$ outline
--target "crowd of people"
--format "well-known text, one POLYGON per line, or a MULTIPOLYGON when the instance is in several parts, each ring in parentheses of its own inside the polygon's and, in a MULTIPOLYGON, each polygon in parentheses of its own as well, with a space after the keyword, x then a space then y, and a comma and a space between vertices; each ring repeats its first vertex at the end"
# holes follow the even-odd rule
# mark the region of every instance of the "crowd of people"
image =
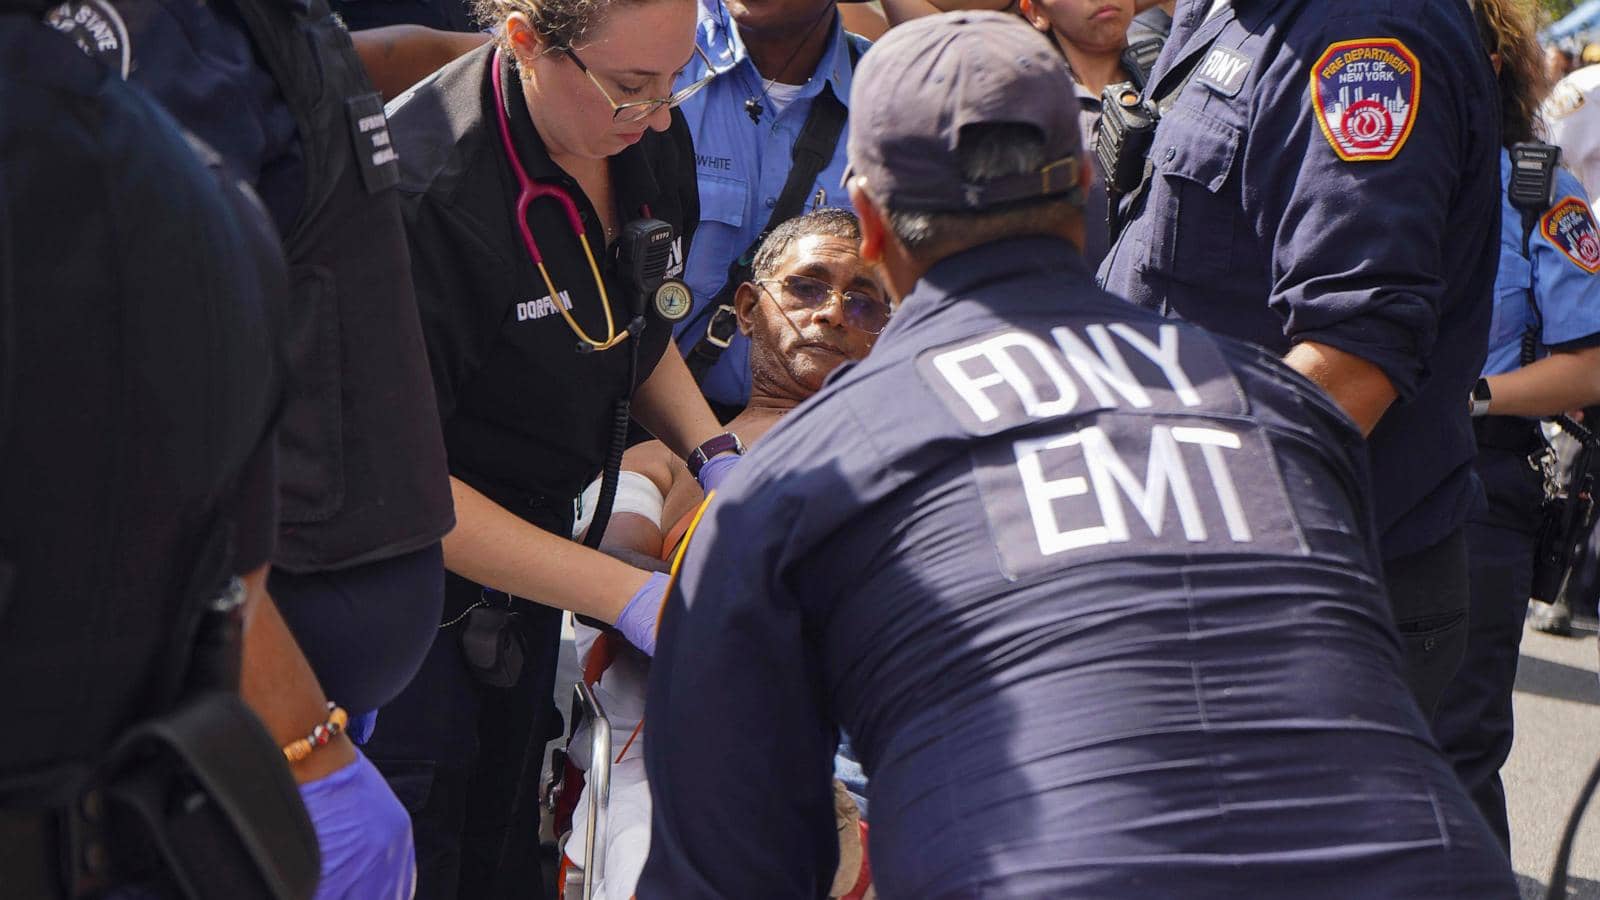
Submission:
POLYGON ((1504 788, 1519 640, 1549 543, 1557 426, 1585 447, 1600 388, 1600 69, 1539 45, 1522 0, 316 0, 0 0, 0 703, 15 732, 0 755, 0 893, 17 897, 484 898, 569 897, 1516 897, 1504 788), (570 625, 596 716, 548 763, 564 728, 557 658, 570 625), (602 759, 581 738, 600 727, 619 738, 602 759))

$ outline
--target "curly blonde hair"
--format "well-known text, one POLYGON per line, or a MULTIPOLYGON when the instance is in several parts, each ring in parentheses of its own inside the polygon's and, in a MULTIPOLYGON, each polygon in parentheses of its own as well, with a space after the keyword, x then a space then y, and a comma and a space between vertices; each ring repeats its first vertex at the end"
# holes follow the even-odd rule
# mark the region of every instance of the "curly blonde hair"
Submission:
POLYGON ((1538 114, 1539 105, 1548 90, 1542 55, 1533 27, 1529 0, 1476 0, 1475 12, 1479 33, 1486 50, 1500 58, 1499 84, 1503 144, 1508 147, 1517 143, 1537 140, 1542 130, 1538 114))

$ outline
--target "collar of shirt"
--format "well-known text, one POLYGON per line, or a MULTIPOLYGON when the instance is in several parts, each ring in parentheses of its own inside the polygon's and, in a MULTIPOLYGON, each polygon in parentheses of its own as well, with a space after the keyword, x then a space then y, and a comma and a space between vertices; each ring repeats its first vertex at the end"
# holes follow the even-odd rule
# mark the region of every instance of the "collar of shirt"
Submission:
POLYGON ((1241 6, 1247 11, 1268 10, 1281 0, 1229 0, 1219 3, 1208 0, 1188 0, 1181 3, 1173 19, 1171 33, 1155 66, 1146 89, 1146 97, 1157 97, 1172 86, 1164 83, 1172 72, 1181 68, 1184 61, 1210 45, 1236 19, 1241 6))
POLYGON ((964 250, 937 262, 924 274, 893 315, 880 340, 890 339, 894 333, 917 327, 918 323, 952 304, 971 297, 976 289, 1020 275, 1037 274, 1057 274, 1076 275, 1085 287, 1093 288, 1093 278, 1077 249, 1063 239, 1039 235, 1004 239, 964 250))
MULTIPOLYGON (((504 108, 514 148, 529 178, 535 181, 554 181, 569 189, 576 186, 576 181, 551 158, 528 112, 518 71, 509 54, 502 54, 499 74, 504 94, 504 108)), ((643 208, 657 205, 661 189, 649 160, 647 147, 652 141, 653 131, 647 130, 645 137, 611 158, 611 173, 613 180, 613 196, 617 199, 620 221, 625 222, 642 215, 643 208)), ((493 123, 492 139, 499 150, 500 138, 498 124, 493 123)), ((493 103, 492 87, 486 86, 488 102, 493 103)))
MULTIPOLYGON (((1080 82, 1074 80, 1074 94, 1083 110, 1097 114, 1102 111, 1102 105, 1101 98, 1093 94, 1080 82)), ((1085 146, 1084 150, 1089 149, 1085 146)))
MULTIPOLYGON (((699 0, 697 34, 701 48, 710 59, 717 78, 748 78, 754 94, 759 94, 765 80, 749 61, 749 56, 731 16, 722 0, 699 0)), ((853 73, 849 58, 848 39, 840 18, 835 11, 831 39, 813 75, 803 87, 796 99, 808 99, 820 92, 823 83, 830 84, 836 97, 847 104, 853 73)), ((693 63, 680 78, 680 86, 691 83, 704 75, 705 65, 697 55, 693 63)))

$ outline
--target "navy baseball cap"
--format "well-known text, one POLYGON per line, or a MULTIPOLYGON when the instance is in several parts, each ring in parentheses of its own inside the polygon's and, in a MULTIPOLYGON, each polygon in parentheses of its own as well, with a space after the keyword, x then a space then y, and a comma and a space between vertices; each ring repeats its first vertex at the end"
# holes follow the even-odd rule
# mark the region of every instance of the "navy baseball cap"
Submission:
POLYGON ((866 177, 869 194, 892 210, 927 212, 977 210, 1015 201, 1073 193, 1078 188, 1081 142, 1074 81, 1062 57, 1044 36, 1015 15, 988 11, 960 11, 918 18, 893 28, 864 55, 853 78, 850 97, 846 181, 857 175, 866 177), (1034 125, 1043 135, 1047 161, 1040 171, 981 184, 964 181, 956 148, 960 134, 966 126, 1003 123, 1034 125))

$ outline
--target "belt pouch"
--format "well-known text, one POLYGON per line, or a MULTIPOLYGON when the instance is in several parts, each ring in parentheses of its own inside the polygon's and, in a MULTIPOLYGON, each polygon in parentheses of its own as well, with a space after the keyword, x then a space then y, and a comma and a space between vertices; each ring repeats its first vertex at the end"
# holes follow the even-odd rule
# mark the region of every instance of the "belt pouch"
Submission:
POLYGON ((138 870, 153 862, 185 897, 239 900, 299 900, 313 896, 321 872, 316 834, 279 746, 237 695, 218 691, 197 694, 168 714, 139 723, 123 736, 97 779, 103 790, 110 834, 133 841, 113 840, 118 870, 138 870))
POLYGON ((517 624, 519 617, 516 612, 500 607, 478 607, 469 612, 460 637, 461 646, 466 663, 476 680, 489 687, 506 688, 514 686, 520 677, 525 657, 523 639, 517 624))

